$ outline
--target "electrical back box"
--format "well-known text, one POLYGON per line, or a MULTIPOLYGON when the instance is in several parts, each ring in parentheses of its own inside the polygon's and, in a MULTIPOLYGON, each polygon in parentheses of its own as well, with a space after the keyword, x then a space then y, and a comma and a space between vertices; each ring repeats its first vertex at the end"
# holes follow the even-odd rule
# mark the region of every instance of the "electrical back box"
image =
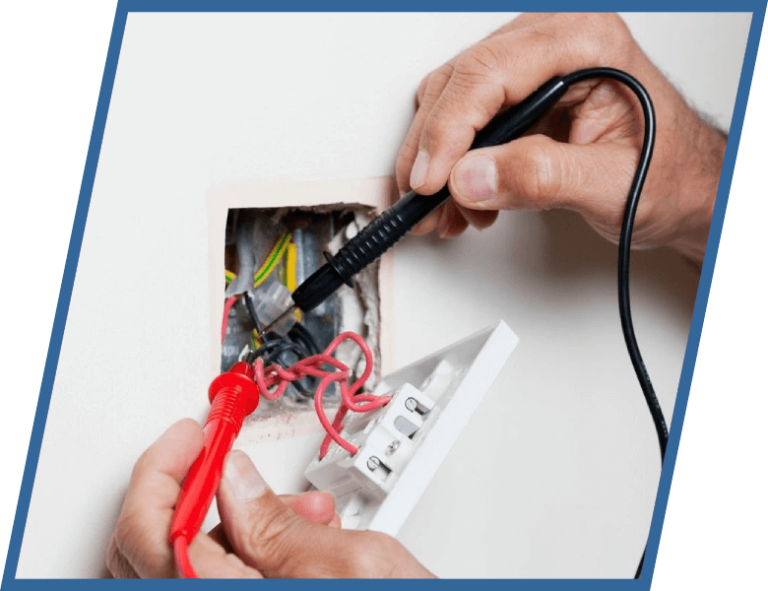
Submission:
MULTIPOLYGON (((208 197, 210 221, 212 376, 225 370, 240 358, 252 339, 253 323, 246 306, 246 298, 250 299, 262 325, 266 325, 291 304, 290 293, 325 262, 324 251, 334 253, 394 199, 397 192, 390 177, 352 180, 291 182, 283 181, 222 185, 212 190, 208 197), (229 310, 225 302, 239 295, 229 310), (274 258, 275 265, 266 265, 274 258)), ((354 288, 344 285, 328 300, 310 312, 296 315, 309 339, 288 335, 310 355, 322 351, 336 335, 346 331, 354 331, 365 340, 374 357, 373 373, 365 387, 369 392, 392 366, 393 278, 391 256, 387 254, 356 276, 354 288)), ((323 432, 313 406, 315 380, 307 378, 290 387, 280 400, 260 405, 256 412, 246 418, 237 445, 249 449, 261 443, 287 442, 270 452, 285 457, 273 467, 262 458, 261 462, 277 489, 294 492, 301 484, 301 473, 308 460, 298 450, 315 446, 290 440, 321 437, 323 432)), ((354 371, 360 371, 362 355, 358 347, 342 344, 336 356, 354 371)), ((333 413, 341 400, 334 385, 325 394, 324 405, 328 413, 333 413)), ((303 356, 288 352, 271 361, 288 366, 303 356)))

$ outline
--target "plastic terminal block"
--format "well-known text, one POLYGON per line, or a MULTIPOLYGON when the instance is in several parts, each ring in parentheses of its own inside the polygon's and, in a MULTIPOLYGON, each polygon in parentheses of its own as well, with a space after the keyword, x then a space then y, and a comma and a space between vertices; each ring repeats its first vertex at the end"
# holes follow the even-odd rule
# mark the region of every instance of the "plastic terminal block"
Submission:
POLYGON ((398 476, 413 453, 418 441, 419 432, 426 422, 437 415, 432 413, 435 403, 410 384, 405 384, 395 392, 389 404, 369 416, 362 414, 352 416, 344 430, 344 437, 360 450, 354 457, 339 446, 333 446, 325 458, 308 469, 306 475, 318 489, 336 491, 365 490, 372 497, 383 499, 391 491, 398 476))
POLYGON ((359 450, 354 456, 334 443, 323 459, 315 458, 305 471, 305 476, 317 488, 336 494, 337 509, 346 529, 370 529, 395 535, 427 486, 518 342, 517 336, 502 322, 386 377, 376 389, 375 394, 393 396, 388 404, 375 412, 349 415, 341 435, 359 450))

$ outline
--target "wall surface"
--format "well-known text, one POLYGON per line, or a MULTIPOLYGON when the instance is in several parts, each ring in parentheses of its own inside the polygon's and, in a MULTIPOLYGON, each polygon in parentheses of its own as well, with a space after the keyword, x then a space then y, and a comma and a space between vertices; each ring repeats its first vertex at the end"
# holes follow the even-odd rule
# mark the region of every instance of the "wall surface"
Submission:
MULTIPOLYGON (((133 15, 128 20, 19 564, 18 577, 92 577, 102 573, 104 551, 134 460, 172 421, 185 416, 204 418, 210 365, 209 234, 206 194, 224 183, 275 180, 358 179, 389 174, 412 115, 413 95, 422 76, 514 16, 506 14, 133 15)), ((624 349, 615 303, 615 249, 593 234, 576 215, 516 213, 503 214, 493 228, 449 241, 409 238, 397 247, 394 261, 396 368, 503 318, 521 338, 519 347, 401 532, 400 539, 436 574, 446 577, 631 577, 647 536, 659 472, 655 434, 624 349)), ((726 128, 729 124, 750 20, 748 15, 630 15, 626 19, 643 48, 695 106, 726 128)), ((698 277, 671 252, 638 252, 633 260, 632 299, 638 338, 668 421, 672 412, 698 277)), ((287 478, 284 459, 306 453, 307 446, 294 439, 290 445, 252 450, 257 465, 278 485, 287 478)))

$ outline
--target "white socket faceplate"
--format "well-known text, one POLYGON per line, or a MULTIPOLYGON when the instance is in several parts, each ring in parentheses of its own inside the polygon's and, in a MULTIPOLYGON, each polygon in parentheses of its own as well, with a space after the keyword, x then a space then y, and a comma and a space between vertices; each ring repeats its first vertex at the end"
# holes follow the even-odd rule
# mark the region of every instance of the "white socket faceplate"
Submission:
POLYGON ((385 377, 376 388, 375 394, 392 396, 390 403, 375 412, 359 414, 348 413, 341 436, 359 449, 354 456, 334 443, 323 460, 315 458, 305 471, 305 476, 317 489, 334 492, 343 527, 349 529, 368 529, 396 535, 516 346, 519 339, 503 321, 385 377))

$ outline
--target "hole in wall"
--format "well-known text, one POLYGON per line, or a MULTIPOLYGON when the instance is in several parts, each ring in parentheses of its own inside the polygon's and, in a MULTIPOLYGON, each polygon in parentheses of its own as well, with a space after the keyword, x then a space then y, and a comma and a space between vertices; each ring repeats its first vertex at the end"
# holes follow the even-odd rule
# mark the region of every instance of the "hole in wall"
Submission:
MULTIPOLYGON (((381 374, 379 271, 378 261, 357 275, 353 289, 346 286, 309 313, 297 312, 260 339, 254 329, 257 322, 263 328, 292 304, 290 293, 325 262, 324 251, 335 253, 375 216, 374 207, 355 204, 340 204, 315 207, 241 208, 228 210, 225 238, 225 286, 223 295, 228 313, 223 323, 221 371, 225 371, 253 349, 268 362, 289 366, 303 357, 320 352, 340 333, 350 330, 363 336, 374 356, 374 371, 365 388, 374 388, 381 374)), ((263 401, 249 420, 262 420, 312 410, 317 379, 306 377, 288 388, 283 397, 276 401, 263 401)), ((364 357, 352 343, 345 343, 337 350, 336 357, 358 374, 364 370, 364 357)), ((324 395, 324 407, 335 408, 341 400, 335 383, 324 395)))

